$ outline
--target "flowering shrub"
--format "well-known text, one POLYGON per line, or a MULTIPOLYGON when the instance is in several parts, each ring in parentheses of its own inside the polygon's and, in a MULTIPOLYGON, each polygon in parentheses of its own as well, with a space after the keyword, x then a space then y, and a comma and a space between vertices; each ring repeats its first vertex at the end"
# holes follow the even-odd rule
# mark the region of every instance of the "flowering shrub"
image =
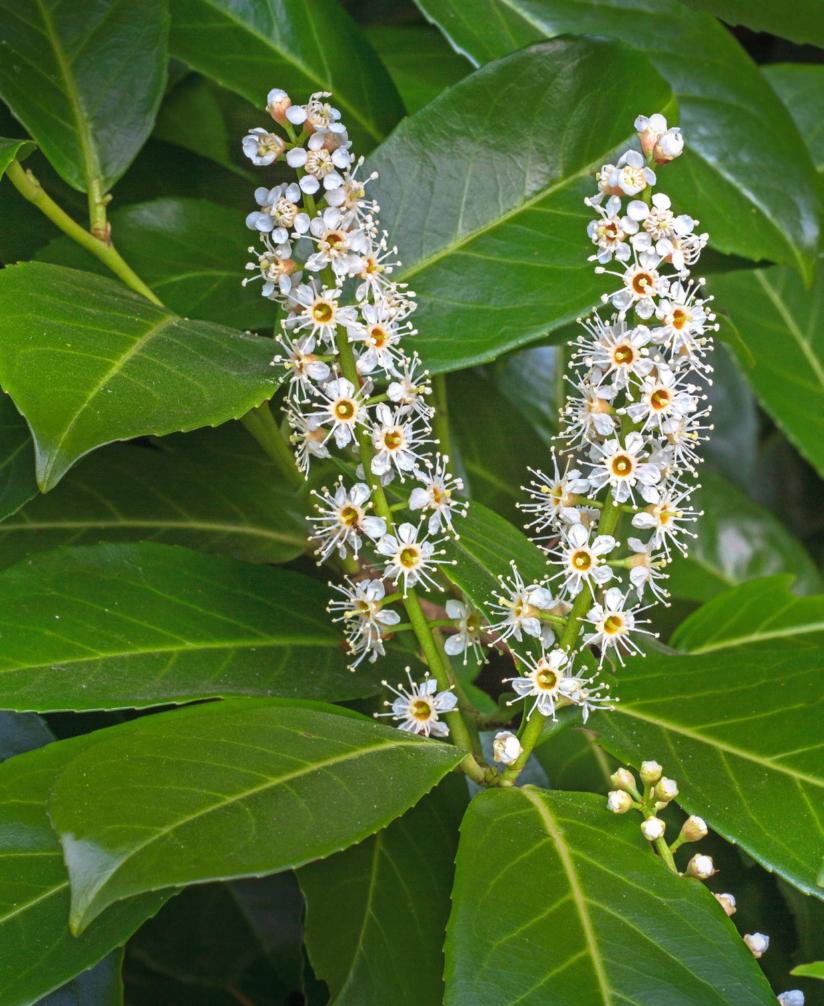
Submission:
MULTIPOLYGON (((757 66, 722 21, 724 4, 590 4, 417 1, 430 23, 361 28, 336 4, 163 0, 67 4, 0 4, 0 94, 9 110, 0 143, 0 388, 0 1006, 71 1002, 501 1006, 550 1003, 804 1006, 816 1002, 821 974, 821 623, 817 481, 824 459, 816 418, 824 401, 818 319, 818 107, 824 79, 816 65, 757 66)), ((803 3, 793 13, 746 11, 749 26, 821 43, 818 13, 803 3)))

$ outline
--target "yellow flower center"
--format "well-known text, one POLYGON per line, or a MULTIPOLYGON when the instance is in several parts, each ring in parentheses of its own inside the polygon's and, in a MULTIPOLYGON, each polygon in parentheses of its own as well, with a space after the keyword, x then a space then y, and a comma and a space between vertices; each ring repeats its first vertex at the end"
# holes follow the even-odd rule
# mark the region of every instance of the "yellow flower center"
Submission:
POLYGON ((590 569, 592 565, 592 557, 588 551, 584 550, 574 552, 571 558, 571 564, 577 571, 586 571, 590 569))
POLYGON ((634 466, 632 458, 625 454, 619 454, 614 457, 611 462, 611 469, 614 475, 618 477, 625 477, 631 473, 634 466))
POLYGON ((664 410, 669 405, 671 398, 670 392, 664 388, 658 388, 650 395, 650 403, 652 408, 658 411, 664 410))
POLYGON ((634 293, 639 296, 646 296, 651 288, 654 288, 655 281, 654 277, 650 272, 644 271, 640 271, 633 276, 631 282, 631 286, 634 293))
POLYGON ((432 712, 430 704, 424 699, 419 698, 410 702, 409 709, 412 718, 420 722, 424 722, 431 718, 432 712))
POLYGON ((328 301, 324 300, 319 300, 312 305, 311 312, 313 320, 319 324, 327 324, 333 319, 335 312, 334 305, 328 301))
POLYGON ((412 545, 401 548, 398 558, 400 565, 408 570, 414 569, 420 563, 420 551, 417 546, 412 545))
POLYGON ((402 432, 396 428, 385 432, 383 439, 385 447, 389 450, 394 451, 400 448, 404 442, 404 438, 402 432))
POLYGON ((605 618, 603 630, 607 635, 613 635, 622 631, 624 626, 624 620, 620 615, 612 614, 605 618))
POLYGON ((339 510, 339 521, 341 525, 349 527, 354 527, 359 523, 360 515, 360 511, 355 507, 351 505, 346 505, 339 510))
POLYGON ((613 352, 613 360, 618 365, 629 365, 635 360, 635 353, 633 347, 629 344, 623 343, 616 346, 613 352))
POLYGON ((341 399, 334 403, 333 411, 335 418, 340 421, 349 421, 355 416, 357 409, 356 403, 350 399, 341 399))
POLYGON ((536 683, 538 687, 544 690, 553 690, 556 686, 558 682, 558 674, 548 666, 542 664, 536 675, 536 683))

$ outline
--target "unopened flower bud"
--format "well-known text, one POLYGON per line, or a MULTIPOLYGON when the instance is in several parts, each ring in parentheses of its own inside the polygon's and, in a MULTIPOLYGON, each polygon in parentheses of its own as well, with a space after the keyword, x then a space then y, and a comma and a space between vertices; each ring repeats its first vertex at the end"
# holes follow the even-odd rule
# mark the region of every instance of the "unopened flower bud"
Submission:
POLYGON ((507 765, 509 765, 516 761, 522 752, 522 746, 516 735, 510 731, 501 731, 496 734, 493 743, 493 757, 495 761, 507 765))
POLYGON ((752 934, 745 934, 743 938, 745 943, 757 960, 768 950, 770 941, 769 936, 757 932, 752 934))
POLYGON ((805 998, 804 993, 800 990, 796 989, 786 991, 779 994, 777 998, 779 1006, 805 1006, 805 998))
POLYGON ((731 916, 736 913, 737 906, 735 896, 729 893, 715 893, 714 896, 721 906, 727 916, 731 916))
POLYGON ((636 129, 643 153, 648 157, 662 136, 667 130, 667 122, 665 117, 658 112, 649 117, 641 115, 637 117, 634 124, 636 129))
POLYGON ((697 842, 704 838, 708 833, 708 829, 706 823, 700 816, 690 815, 684 823, 681 829, 680 837, 683 842, 697 842))
POLYGON ((684 148, 684 142, 683 137, 680 131, 677 127, 673 127, 665 132, 654 146, 653 154, 654 158, 657 163, 666 163, 671 161, 680 156, 684 148))
POLYGON ((689 861, 686 871, 688 875, 701 880, 706 880, 713 876, 716 872, 712 858, 704 854, 696 854, 689 861))
POLYGON ((655 817, 651 817, 644 820, 640 826, 643 835, 648 841, 653 842, 664 836, 666 826, 664 821, 655 817))
POLYGON ((619 768, 610 776, 610 780, 613 786, 617 789, 626 791, 630 793, 637 790, 636 782, 635 778, 631 772, 625 768, 619 768))
POLYGON ((609 791, 608 797, 607 808, 612 812, 618 814, 622 814, 632 809, 633 805, 632 797, 627 792, 619 790, 609 791))
POLYGON ((282 89, 275 88, 268 92, 266 109, 274 121, 283 124, 286 120, 286 110, 291 106, 291 100, 288 94, 282 89))
POLYGON ((645 784, 653 784, 658 782, 662 774, 662 767, 657 761, 642 761, 640 771, 640 777, 645 784))
POLYGON ((663 776, 655 787, 654 794, 657 799, 665 802, 669 802, 675 798, 679 792, 676 781, 663 776))

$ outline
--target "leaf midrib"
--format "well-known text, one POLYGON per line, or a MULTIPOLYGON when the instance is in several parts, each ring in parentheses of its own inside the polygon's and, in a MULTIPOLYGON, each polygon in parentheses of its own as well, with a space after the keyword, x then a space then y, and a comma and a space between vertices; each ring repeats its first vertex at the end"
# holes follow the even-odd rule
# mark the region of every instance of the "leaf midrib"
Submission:
POLYGON ((787 329, 794 339, 824 393, 824 365, 819 361, 796 321, 778 293, 765 277, 763 270, 754 270, 753 273, 757 281, 781 318, 787 329))
POLYGON ((728 637, 714 644, 711 638, 709 644, 688 650, 689 655, 697 655, 721 651, 725 649, 782 638, 801 636, 824 631, 824 620, 797 625, 793 625, 780 629, 733 637, 728 637))

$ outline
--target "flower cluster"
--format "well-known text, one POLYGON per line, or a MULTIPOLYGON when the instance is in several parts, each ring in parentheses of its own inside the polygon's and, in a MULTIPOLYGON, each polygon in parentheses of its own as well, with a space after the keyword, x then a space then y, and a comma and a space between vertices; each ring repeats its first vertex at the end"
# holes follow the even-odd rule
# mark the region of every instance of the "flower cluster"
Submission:
MULTIPOLYGON (((678 785, 674 780, 664 776, 662 767, 656 760, 640 762, 640 784, 633 773, 625 767, 618 768, 609 778, 614 788, 607 795, 607 810, 619 815, 636 810, 642 817, 640 828, 642 835, 668 863, 673 871, 678 872, 673 857, 682 845, 699 842, 708 835, 708 828, 703 818, 693 814, 687 817, 674 841, 666 844, 666 822, 657 815, 679 795, 678 785)), ((685 875, 703 881, 709 880, 718 873, 711 856, 696 852, 687 863, 685 875)), ((743 941, 757 960, 769 949, 770 937, 759 932, 743 934, 743 941)), ((737 909, 736 897, 729 892, 719 892, 713 894, 727 916, 733 916, 737 909)), ((781 1006, 804 1006, 804 996, 798 989, 780 993, 778 1000, 781 1006)))
MULTIPOLYGON (((294 180, 255 190, 256 209, 247 216, 247 226, 260 236, 246 282, 262 281, 261 294, 281 306, 280 352, 273 362, 286 372, 286 415, 298 466, 307 477, 313 460, 329 458, 335 448, 351 464, 351 475, 317 492, 312 534, 320 562, 337 557, 354 573, 357 559, 373 578, 349 578, 333 587, 338 595, 329 608, 342 623, 355 665, 383 654, 385 637, 401 619, 388 605, 406 596, 411 588, 433 588, 444 554, 444 540, 456 535, 455 522, 467 509, 458 496, 462 483, 449 472, 449 459, 435 450, 429 378, 415 353, 410 354, 405 345, 413 335, 414 294, 391 276, 399 262, 378 222, 379 207, 365 192, 374 175, 363 177, 363 160, 354 158, 347 130, 325 92, 314 93, 305 105, 295 104, 283 90, 270 91, 266 106, 275 127, 252 129, 243 139, 243 150, 253 164, 266 167, 282 161, 294 174, 294 180), (392 484, 398 502, 390 505, 385 490, 392 484)), ((478 645, 461 602, 452 601, 458 631, 446 641, 449 653, 478 645)), ((416 702, 428 701, 430 683, 424 683, 416 702)), ((423 722, 413 715, 403 722, 406 729, 423 722)))
MULTIPOLYGON (((597 192, 584 201, 596 214, 588 228, 596 271, 610 280, 611 288, 583 324, 571 356, 568 380, 573 390, 563 409, 560 448, 552 451, 550 471, 533 470, 522 507, 530 534, 547 553, 552 569, 543 582, 525 584, 517 569, 501 583, 499 638, 520 641, 524 633, 541 641, 540 665, 569 675, 580 626, 582 648, 597 647, 599 668, 641 651, 637 636, 650 634, 643 613, 654 600, 667 602, 665 567, 676 549, 683 552, 698 514, 689 504, 699 447, 709 429, 705 389, 710 380, 711 333, 717 328, 700 280, 691 279, 691 271, 708 239, 691 216, 674 211, 670 197, 656 190, 656 168, 682 154, 684 138, 660 114, 635 120, 640 149, 629 149, 613 164, 604 164, 596 174, 597 192), (616 535, 621 518, 628 518, 632 528, 623 544, 616 535), (560 626, 562 646, 547 652, 560 626)), ((564 685, 547 689, 548 678, 532 657, 516 654, 524 673, 511 681, 519 696, 536 698, 533 707, 552 717, 564 685)))

